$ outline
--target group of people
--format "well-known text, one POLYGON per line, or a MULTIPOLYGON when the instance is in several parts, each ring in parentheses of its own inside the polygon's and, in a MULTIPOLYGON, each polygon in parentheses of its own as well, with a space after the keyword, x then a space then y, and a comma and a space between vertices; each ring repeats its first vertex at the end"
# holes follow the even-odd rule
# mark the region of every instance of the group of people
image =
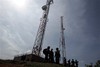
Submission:
MULTIPOLYGON (((51 50, 49 45, 48 47, 43 50, 43 54, 45 55, 45 61, 48 62, 59 64, 60 58, 60 52, 59 48, 56 48, 56 49, 55 53, 52 48, 51 50), (55 61, 54 59, 55 57, 55 61)), ((65 57, 64 59, 64 65, 67 67, 78 67, 78 61, 73 59, 71 61, 69 58, 68 62, 65 57)))
POLYGON ((78 67, 78 61, 73 59, 71 60, 69 59, 66 64, 66 67, 78 67))
POLYGON ((54 63, 54 62, 58 64, 59 64, 59 63, 60 59, 59 61, 60 57, 60 53, 59 48, 56 48, 55 55, 52 48, 50 51, 50 46, 49 46, 43 50, 43 54, 45 55, 45 61, 48 62, 54 63), (55 57, 55 61, 54 59, 55 57))

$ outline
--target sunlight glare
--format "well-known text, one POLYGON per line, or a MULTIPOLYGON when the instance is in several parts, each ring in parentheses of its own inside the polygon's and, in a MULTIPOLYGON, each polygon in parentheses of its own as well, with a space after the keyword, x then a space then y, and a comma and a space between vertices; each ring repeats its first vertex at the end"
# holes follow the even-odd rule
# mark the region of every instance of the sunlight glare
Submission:
POLYGON ((19 9, 24 9, 26 5, 26 0, 9 0, 12 6, 19 9))

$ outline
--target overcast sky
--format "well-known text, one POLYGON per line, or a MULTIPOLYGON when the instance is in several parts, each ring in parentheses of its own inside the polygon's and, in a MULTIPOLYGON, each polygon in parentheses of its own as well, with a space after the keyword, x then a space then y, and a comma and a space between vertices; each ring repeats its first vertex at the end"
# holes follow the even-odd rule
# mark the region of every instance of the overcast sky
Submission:
MULTIPOLYGON (((84 67, 84 64, 87 63, 95 62, 96 60, 100 59, 100 18, 100 0, 54 0, 54 4, 51 5, 48 20, 49 18, 49 22, 47 24, 44 41, 43 46, 43 48, 47 47, 48 45, 51 46, 52 49, 53 47, 55 52, 55 48, 59 46, 60 32, 60 16, 64 16, 65 37, 66 41, 66 47, 67 59, 76 59, 80 61, 80 63, 79 61, 81 67, 84 67)), ((24 53, 29 52, 31 51, 33 46, 37 31, 40 21, 41 16, 42 18, 42 12, 43 12, 41 8, 46 2, 46 0, 0 0, 0 59, 12 59, 15 55, 24 53)))

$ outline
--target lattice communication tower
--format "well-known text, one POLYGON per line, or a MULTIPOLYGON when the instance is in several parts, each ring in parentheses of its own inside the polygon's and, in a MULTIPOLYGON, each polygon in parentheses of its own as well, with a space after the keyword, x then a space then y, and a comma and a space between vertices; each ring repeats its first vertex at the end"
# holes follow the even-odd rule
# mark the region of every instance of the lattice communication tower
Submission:
POLYGON ((32 54, 34 54, 38 56, 40 56, 40 55, 42 48, 44 36, 47 22, 48 21, 48 17, 50 6, 52 3, 53 5, 53 0, 47 0, 46 5, 42 6, 43 14, 42 18, 40 19, 40 23, 37 33, 36 37, 32 51, 32 54))

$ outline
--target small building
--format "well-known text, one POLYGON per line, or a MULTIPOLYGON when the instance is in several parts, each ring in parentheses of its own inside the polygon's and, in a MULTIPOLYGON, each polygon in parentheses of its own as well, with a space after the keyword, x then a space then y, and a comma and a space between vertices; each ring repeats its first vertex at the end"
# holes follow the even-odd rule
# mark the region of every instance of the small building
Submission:
POLYGON ((14 57, 14 61, 26 61, 39 62, 43 62, 44 60, 45 59, 39 56, 37 56, 33 54, 26 54, 24 55, 16 56, 14 57))

